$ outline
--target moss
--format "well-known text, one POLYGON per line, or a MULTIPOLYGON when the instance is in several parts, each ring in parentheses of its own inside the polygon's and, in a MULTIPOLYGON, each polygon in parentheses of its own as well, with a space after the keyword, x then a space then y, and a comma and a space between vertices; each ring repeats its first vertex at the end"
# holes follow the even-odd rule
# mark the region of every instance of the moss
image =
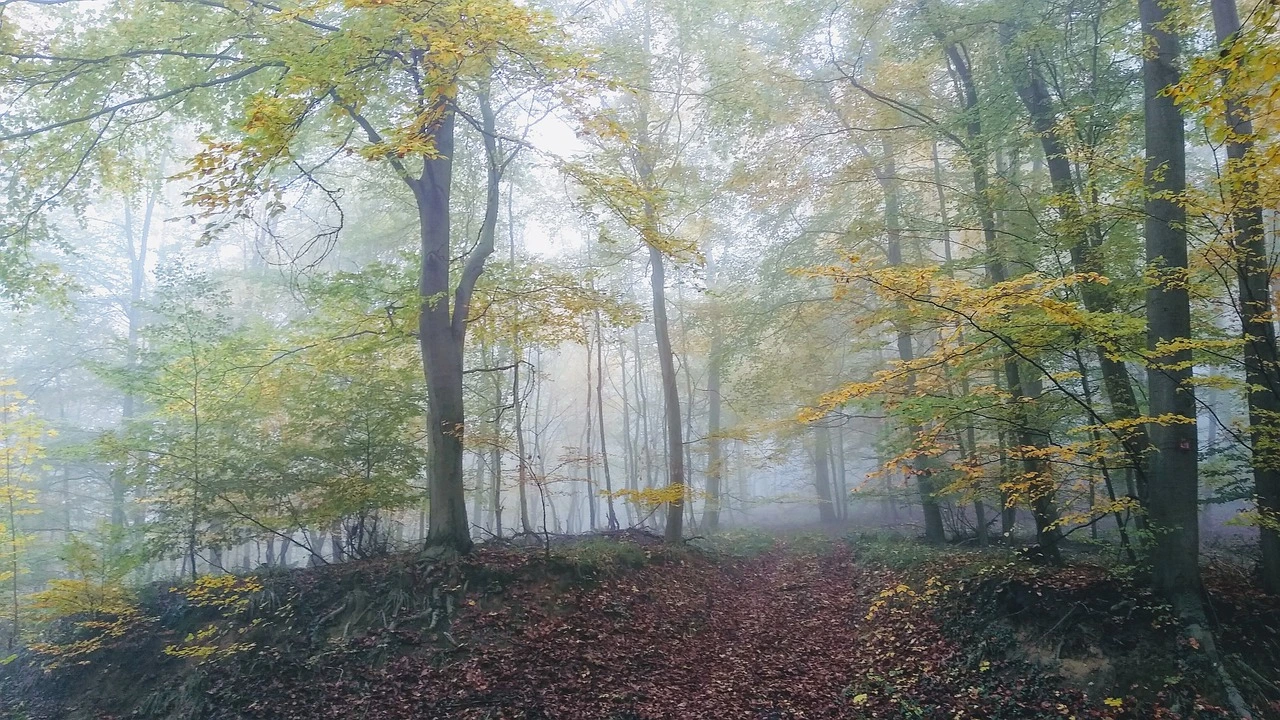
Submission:
POLYGON ((600 538, 591 538, 554 550, 551 554, 551 569, 571 573, 576 580, 594 580, 617 576, 627 570, 642 567, 650 562, 654 551, 632 543, 600 538))
POLYGON ((778 535, 761 530, 747 528, 721 531, 693 541, 694 547, 716 554, 721 554, 739 558, 756 557, 772 550, 777 546, 778 535))

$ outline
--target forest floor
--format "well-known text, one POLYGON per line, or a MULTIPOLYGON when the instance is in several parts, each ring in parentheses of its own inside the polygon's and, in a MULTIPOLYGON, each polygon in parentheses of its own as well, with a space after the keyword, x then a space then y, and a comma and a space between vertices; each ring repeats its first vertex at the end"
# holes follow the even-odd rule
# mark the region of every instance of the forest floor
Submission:
MULTIPOLYGON (((751 536, 694 550, 670 550, 646 535, 633 535, 584 541, 547 551, 503 545, 485 546, 461 563, 427 565, 420 559, 394 558, 267 576, 250 599, 237 600, 233 584, 201 595, 206 605, 169 591, 152 600, 149 637, 102 653, 87 664, 30 677, 19 686, 50 701, 25 704, 13 717, 48 718, 180 717, 290 719, 545 718, 656 719, 700 718, 789 719, 812 718, 1223 718, 1202 678, 1211 677, 1191 648, 1179 648, 1159 605, 1131 592, 1100 566, 1038 569, 997 554, 928 553, 911 544, 867 544, 806 535, 780 539, 751 536)), ((1273 603, 1257 597, 1232 616, 1241 636, 1223 638, 1226 647, 1274 647, 1257 630, 1273 603)), ((1256 673, 1262 703, 1275 668, 1256 673)))

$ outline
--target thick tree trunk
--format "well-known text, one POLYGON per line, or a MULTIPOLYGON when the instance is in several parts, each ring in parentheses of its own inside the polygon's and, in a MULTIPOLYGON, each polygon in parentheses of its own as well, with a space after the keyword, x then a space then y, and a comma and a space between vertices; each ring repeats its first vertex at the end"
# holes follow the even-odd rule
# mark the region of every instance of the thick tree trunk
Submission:
MULTIPOLYGON (((1231 130, 1227 144, 1228 163, 1225 177, 1232 205, 1231 228, 1234 233, 1231 240, 1237 275, 1240 317, 1244 341, 1244 353, 1254 476, 1258 510, 1263 520, 1260 526, 1261 571, 1263 584, 1270 592, 1280 594, 1280 535, 1274 523, 1280 519, 1280 432, 1280 383, 1276 332, 1272 319, 1273 306, 1270 295, 1270 258, 1265 239, 1263 214, 1256 177, 1248 165, 1254 154, 1254 131, 1243 98, 1232 95, 1229 88, 1225 106, 1225 124, 1231 130)), ((1234 0, 1210 0, 1217 40, 1223 53, 1229 52, 1242 27, 1234 0)))
POLYGON ((1169 599, 1179 615, 1192 622, 1203 621, 1199 565, 1198 490, 1198 443, 1191 349, 1167 351, 1163 345, 1191 338, 1190 302, 1185 280, 1188 261, 1185 209, 1181 203, 1185 187, 1184 128, 1182 114, 1166 90, 1178 81, 1179 38, 1167 28, 1171 13, 1160 0, 1138 0, 1143 37, 1150 47, 1143 60, 1146 161, 1144 174, 1146 190, 1144 231, 1147 261, 1157 276, 1147 295, 1148 345, 1150 356, 1148 371, 1149 415, 1174 419, 1150 424, 1149 433, 1154 450, 1150 460, 1150 491, 1146 499, 1150 525, 1153 531, 1150 547, 1154 587, 1169 599))
POLYGON ((413 185, 419 213, 421 246, 421 266, 419 291, 422 302, 419 324, 419 337, 428 396, 429 478, 430 505, 427 544, 465 552, 471 548, 462 477, 464 411, 462 339, 455 331, 449 299, 451 250, 450 237, 450 202, 455 118, 452 111, 448 111, 435 132, 435 145, 441 157, 424 160, 422 174, 413 185))
POLYGON ((419 178, 404 178, 414 192, 419 215, 421 249, 419 342, 423 358, 428 400, 430 522, 426 542, 428 546, 467 553, 472 545, 466 511, 463 475, 463 436, 465 421, 463 382, 463 356, 472 292, 488 258, 494 251, 501 171, 496 142, 496 122, 487 91, 481 91, 478 97, 482 120, 482 136, 488 166, 485 211, 478 242, 467 256, 450 304, 451 281, 450 202, 456 117, 452 108, 446 108, 433 132, 437 157, 425 159, 419 178))

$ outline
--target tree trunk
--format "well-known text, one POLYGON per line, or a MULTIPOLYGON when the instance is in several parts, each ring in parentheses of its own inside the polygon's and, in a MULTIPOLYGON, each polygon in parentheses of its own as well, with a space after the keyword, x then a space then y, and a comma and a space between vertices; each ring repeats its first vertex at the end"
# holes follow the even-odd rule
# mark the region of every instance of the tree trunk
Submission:
POLYGON ((512 389, 513 393, 514 429, 518 459, 518 490, 519 514, 522 533, 531 533, 532 529, 528 507, 528 494, 527 490, 529 457, 528 459, 523 430, 523 409, 520 382, 520 367, 523 360, 523 351, 517 348, 514 352, 513 383, 512 389))
POLYGON ((501 420, 505 400, 503 393, 503 384, 500 377, 495 375, 494 390, 494 411, 491 443, 489 448, 490 462, 490 506, 494 521, 494 534, 500 537, 503 535, 502 515, 503 510, 501 492, 502 469, 501 420))
MULTIPOLYGON (((1227 146, 1226 178, 1232 206, 1231 227, 1234 234, 1231 240, 1237 275, 1240 319, 1244 340, 1244 354, 1252 452, 1252 464, 1260 523, 1261 575, 1264 587, 1270 592, 1280 594, 1280 535, 1274 523, 1280 518, 1280 451, 1277 425, 1280 421, 1280 385, 1276 331, 1272 319, 1273 306, 1270 297, 1270 257, 1266 243, 1263 214, 1255 172, 1248 166, 1254 155, 1253 126, 1243 99, 1228 89, 1225 107, 1225 124, 1230 130, 1227 146)), ((1237 38, 1241 25, 1234 0, 1210 0, 1217 41, 1223 54, 1228 53, 1237 38)))
MULTIPOLYGON (((638 438, 633 437, 630 417, 631 411, 627 378, 628 369, 626 359, 624 342, 619 342, 619 363, 623 403, 622 414, 623 432, 626 452, 625 461, 626 488, 633 494, 638 491, 638 471, 639 459, 636 450, 638 443, 638 438)), ((628 526, 632 526, 637 522, 634 494, 624 505, 626 510, 628 526)))
POLYGON ((824 425, 819 424, 814 430, 814 441, 812 455, 814 469, 815 489, 817 494, 819 506, 819 519, 824 524, 833 524, 836 519, 832 498, 830 468, 830 430, 824 425))
MULTIPOLYGON (((422 175, 413 185, 419 213, 421 249, 419 342, 423 359, 428 399, 429 483, 430 508, 427 545, 467 552, 472 544, 466 514, 462 467, 464 422, 462 335, 455 331, 448 295, 450 288, 450 202, 455 116, 449 109, 435 131, 435 143, 440 157, 424 160, 422 175)), ((489 200, 496 214, 496 182, 491 184, 489 200)), ((490 161, 490 175, 496 174, 490 161)))
POLYGON ((598 526, 597 516, 596 485, 594 478, 593 433, 593 394, 594 388, 592 380, 593 375, 592 346, 590 336, 588 332, 586 344, 586 414, 582 445, 585 449, 586 471, 586 488, 588 504, 590 528, 593 532, 598 526))
POLYGON ((721 365, 722 341, 718 322, 713 321, 708 358, 707 398, 708 402, 708 452, 706 476, 706 498, 703 519, 707 532, 714 532, 718 530, 720 521, 723 468, 723 442, 720 437, 721 427, 721 365))
MULTIPOLYGON (((992 283, 1001 283, 1008 279, 1003 257, 998 246, 995 210, 991 200, 987 150, 983 134, 977 90, 966 54, 954 43, 945 44, 945 50, 957 80, 957 91, 964 109, 970 115, 966 125, 966 139, 969 145, 964 150, 970 165, 984 241, 987 274, 992 283)), ((1037 542, 1047 558, 1054 562, 1060 561, 1059 542, 1062 534, 1056 527, 1057 516, 1051 475, 1045 463, 1020 450, 1024 476, 1029 478, 1031 503, 1037 529, 1037 542)), ((1003 361, 1003 370, 1010 397, 1010 421, 1020 448, 1039 448, 1048 444, 1047 433, 1033 423, 1028 408, 1035 396, 1028 394, 1018 362, 1011 349, 1003 361)))
MULTIPOLYGON (((140 332, 142 324, 142 298, 145 287, 149 238, 155 207, 159 193, 158 188, 153 188, 148 192, 140 230, 135 234, 133 228, 132 205, 127 199, 124 207, 125 215, 124 219, 125 235, 130 266, 130 290, 128 304, 125 310, 127 325, 125 356, 125 369, 131 373, 137 365, 140 332)), ((128 479, 128 461, 124 460, 112 475, 111 525, 117 529, 123 529, 126 523, 125 502, 128 479)), ((121 426, 127 426, 135 415, 137 400, 132 390, 126 390, 121 405, 121 426)))
MULTIPOLYGON (((1016 90, 1039 137, 1059 215, 1061 231, 1069 236, 1070 255, 1074 272, 1105 275, 1099 244, 1102 238, 1098 235, 1091 244, 1082 224, 1081 201, 1077 193, 1067 149, 1059 134, 1061 130, 1044 77, 1033 58, 1027 57, 1024 72, 1019 72, 1016 90)), ((1128 371, 1123 361, 1114 358, 1100 343, 1095 350, 1099 358, 1103 385, 1116 420, 1133 420, 1141 415, 1128 371)), ((1139 497, 1145 493, 1145 458, 1149 443, 1144 426, 1134 423, 1132 429, 1119 438, 1132 466, 1137 473, 1139 497)), ((1102 314, 1116 311, 1113 292, 1100 283, 1086 282, 1080 288, 1081 301, 1087 311, 1102 314)), ((1006 32, 1004 41, 1007 45, 1012 39, 1006 32)))
POLYGON ((422 353, 428 398, 429 478, 430 516, 426 545, 451 551, 468 552, 472 545, 467 518, 463 473, 463 437, 465 422, 463 383, 463 356, 472 292, 488 258, 494 251, 501 171, 496 142, 496 122, 487 91, 482 89, 478 97, 482 123, 482 138, 487 158, 487 178, 485 212, 477 245, 468 253, 455 291, 452 309, 449 299, 451 286, 450 200, 456 116, 452 108, 446 107, 433 133, 437 157, 425 158, 419 178, 404 177, 414 193, 418 211, 421 247, 419 343, 422 353))
POLYGON ((633 330, 633 336, 635 355, 634 361, 636 376, 638 424, 638 431, 641 435, 646 475, 646 488, 653 488, 655 485, 650 428, 649 410, 644 380, 644 370, 641 358, 638 325, 633 330))
POLYGON ((1147 502, 1149 521, 1153 531, 1150 547, 1154 587, 1173 603, 1175 612, 1192 623, 1203 619, 1199 565, 1197 432, 1191 349, 1165 350, 1162 345, 1191 338, 1190 303, 1185 279, 1188 262, 1185 209, 1181 203, 1185 187, 1184 121, 1174 99, 1164 92, 1178 81, 1179 38, 1167 28, 1171 14, 1160 0, 1138 0, 1143 37, 1150 48, 1143 60, 1146 159, 1144 176, 1146 189, 1144 231, 1147 261, 1157 276, 1147 295, 1149 415, 1174 419, 1150 424, 1149 433, 1154 450, 1150 460, 1150 490, 1147 502))
MULTIPOLYGON (((532 528, 529 515, 527 485, 529 459, 527 455, 523 430, 523 400, 520 382, 520 371, 524 358, 524 350, 520 343, 519 330, 513 330, 512 347, 513 366, 512 371, 512 395, 514 418, 514 430, 518 463, 517 485, 521 531, 525 533, 532 533, 532 528)), ((516 242, 515 219, 513 207, 513 193, 509 190, 507 197, 509 244, 509 263, 514 269, 516 261, 516 242)), ((514 325, 518 329, 520 317, 517 312, 514 325)))
POLYGON ((607 510, 607 525, 610 530, 618 530, 619 524, 615 509, 613 490, 608 456, 603 401, 602 402, 604 369, 603 362, 603 337, 601 331, 601 314, 598 308, 594 312, 595 329, 597 338, 596 345, 596 393, 597 413, 599 420, 600 450, 602 462, 602 467, 605 483, 607 510))
POLYGON ((666 425, 666 445, 668 468, 668 487, 676 497, 669 503, 664 538, 669 543, 679 543, 683 538, 683 510, 685 490, 685 472, 678 382, 668 326, 665 292, 665 258, 658 248, 649 246, 655 334, 661 374, 666 425))
MULTIPOLYGON (((890 141, 886 135, 882 140, 882 164, 877 173, 884 195, 885 206, 884 211, 887 259, 890 266, 897 267, 904 264, 900 220, 900 199, 894 150, 890 141)), ((940 506, 935 496, 930 478, 923 465, 923 457, 915 453, 912 457, 911 467, 923 508, 925 527, 925 538, 928 543, 940 544, 946 541, 940 506)), ((911 330, 906 322, 895 322, 899 360, 906 367, 914 361, 914 345, 911 330)), ((907 427, 910 442, 913 446, 923 430, 918 423, 910 422, 907 427)), ((908 397, 915 392, 915 372, 908 372, 905 379, 908 397)))
POLYGON ((483 452, 477 451, 473 454, 473 473, 475 480, 475 485, 472 500, 472 521, 481 528, 485 527, 485 521, 483 511, 484 483, 484 471, 483 452))
POLYGON ((845 444, 845 433, 844 426, 839 426, 836 432, 836 441, 834 449, 834 456, 836 463, 836 483, 838 516, 842 521, 847 522, 849 518, 849 504, 850 496, 847 472, 847 462, 845 444))

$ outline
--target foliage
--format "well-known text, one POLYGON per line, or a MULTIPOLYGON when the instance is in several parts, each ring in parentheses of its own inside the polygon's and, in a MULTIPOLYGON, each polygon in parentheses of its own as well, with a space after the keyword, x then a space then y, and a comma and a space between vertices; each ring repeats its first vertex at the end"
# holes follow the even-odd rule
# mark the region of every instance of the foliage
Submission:
POLYGON ((36 492, 32 486, 41 470, 40 461, 45 455, 43 443, 55 434, 34 411, 31 401, 14 387, 16 381, 0 377, 0 455, 3 459, 4 473, 0 490, 0 534, 3 544, 3 552, 0 556, 0 580, 8 587, 6 617, 8 621, 7 646, 10 651, 14 650, 21 632, 20 577, 27 569, 25 552, 36 538, 22 527, 22 518, 38 513, 36 492))

